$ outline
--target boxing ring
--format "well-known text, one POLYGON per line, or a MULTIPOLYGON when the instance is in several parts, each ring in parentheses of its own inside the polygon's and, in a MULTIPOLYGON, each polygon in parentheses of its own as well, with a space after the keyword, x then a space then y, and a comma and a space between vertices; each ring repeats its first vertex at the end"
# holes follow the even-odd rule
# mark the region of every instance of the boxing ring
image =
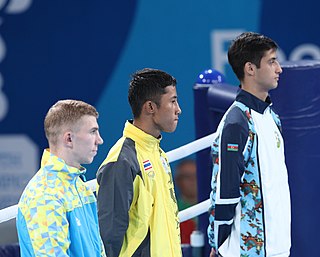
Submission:
MULTIPOLYGON (((319 217, 320 208, 317 202, 317 197, 320 193, 319 186, 320 177, 319 166, 320 154, 317 147, 320 143, 320 61, 315 61, 286 62, 282 64, 283 73, 280 77, 278 89, 270 92, 274 108, 280 116, 282 121, 283 135, 285 142, 285 153, 291 193, 292 217, 292 240, 291 257, 306 256, 320 256, 317 249, 318 239, 318 231, 320 231, 320 221, 319 217)), ((225 84, 195 84, 194 89, 194 97, 196 129, 196 140, 167 153, 170 163, 196 153, 197 163, 198 199, 200 203, 179 213, 180 222, 199 216, 199 229, 206 235, 208 223, 208 216, 207 211, 210 203, 208 199, 210 192, 211 172, 212 166, 210 152, 210 146, 217 126, 221 118, 234 99, 238 88, 225 84)), ((4 209, 0 210, 0 223, 16 218, 17 204, 4 209)), ((96 186, 96 180, 87 181, 88 186, 95 192, 96 186)), ((209 248, 207 242, 204 256, 208 256, 209 248)))
MULTIPOLYGON (((210 147, 211 142, 213 141, 214 133, 212 134, 200 139, 168 152, 167 153, 168 158, 170 163, 188 156, 196 152, 210 147)), ((180 222, 187 221, 185 220, 191 219, 203 213, 207 212, 210 204, 210 200, 208 199, 200 203, 185 210, 179 212, 179 216, 180 222)), ((17 214, 18 206, 14 205, 0 210, 0 223, 2 223, 16 218, 17 214)), ((13 254, 9 256, 13 256, 17 257, 19 256, 19 248, 18 244, 11 244, 2 249, 0 247, 0 257, 5 256, 8 254, 13 254), (3 256, 1 251, 4 251, 3 256)), ((86 182, 87 186, 91 188, 91 190, 95 192, 97 183, 96 179, 86 182)))
MULTIPOLYGON (((280 116, 281 120, 285 145, 285 155, 288 173, 291 196, 292 227, 291 234, 292 242, 291 257, 306 256, 318 257, 320 254, 317 248, 320 228, 320 221, 319 217, 320 209, 316 199, 320 194, 319 186, 320 176, 319 168, 320 154, 316 146, 320 144, 320 61, 305 60, 303 61, 287 62, 281 63, 283 72, 280 76, 278 89, 270 91, 273 107, 280 116)), ((200 138, 215 131, 219 122, 227 108, 232 102, 238 89, 229 85, 219 85, 197 84, 194 87, 194 99, 196 127, 196 138, 200 138)), ((199 202, 207 199, 210 192, 211 173, 212 167, 210 149, 205 149, 197 153, 198 186, 203 190, 198 192, 199 202)), ((205 233, 208 225, 208 214, 199 216, 199 229, 205 233)))
MULTIPOLYGON (((188 156, 196 152, 204 149, 209 148, 214 136, 214 133, 210 135, 200 139, 168 152, 167 153, 168 158, 169 162, 173 162, 188 156)), ((181 222, 182 222, 195 217, 207 211, 209 207, 209 198, 201 203, 198 204, 180 212, 179 213, 179 217, 181 222)), ((0 223, 2 223, 16 218, 18 207, 17 205, 14 205, 0 210, 0 223)), ((87 186, 90 187, 93 192, 95 192, 97 183, 96 179, 94 179, 86 182, 87 186)))

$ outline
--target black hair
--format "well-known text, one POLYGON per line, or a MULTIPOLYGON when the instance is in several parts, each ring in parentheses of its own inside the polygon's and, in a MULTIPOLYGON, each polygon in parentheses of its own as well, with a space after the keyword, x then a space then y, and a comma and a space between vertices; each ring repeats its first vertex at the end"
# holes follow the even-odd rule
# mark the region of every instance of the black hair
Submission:
POLYGON ((156 103, 159 108, 160 104, 160 100, 162 95, 166 93, 166 86, 176 86, 177 82, 175 78, 167 73, 163 71, 155 69, 146 68, 136 72, 132 75, 132 79, 130 83, 128 94, 128 100, 131 107, 134 118, 138 118, 141 113, 143 104, 147 101, 152 101, 156 103))
POLYGON ((242 81, 244 77, 244 67, 247 62, 250 62, 254 64, 260 69, 260 62, 266 51, 272 49, 276 50, 278 47, 276 43, 271 39, 263 35, 257 33, 251 32, 245 32, 238 36, 231 44, 228 51, 228 60, 234 72, 240 81, 242 81))

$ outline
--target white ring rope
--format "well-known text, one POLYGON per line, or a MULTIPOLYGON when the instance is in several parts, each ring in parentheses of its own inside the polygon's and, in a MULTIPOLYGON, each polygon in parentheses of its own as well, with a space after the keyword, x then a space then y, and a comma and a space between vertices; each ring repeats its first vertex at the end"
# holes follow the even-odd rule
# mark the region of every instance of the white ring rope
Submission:
MULTIPOLYGON (((206 148, 210 147, 213 140, 215 136, 215 133, 209 135, 199 139, 180 147, 170 151, 167 154, 170 163, 183 158, 206 148)), ((210 201, 209 199, 204 201, 189 208, 179 212, 179 216, 180 222, 182 222, 195 217, 205 212, 209 209, 210 201)), ((0 210, 0 223, 13 219, 17 216, 18 205, 14 205, 0 210)), ((96 178, 85 183, 89 186, 94 193, 96 190, 96 178)))
POLYGON ((18 206, 19 205, 15 205, 8 207, 1 210, 0 211, 0 223, 10 220, 16 217, 17 216, 18 206))
POLYGON ((195 205, 184 210, 180 211, 178 215, 180 222, 184 222, 185 221, 193 218, 208 211, 208 210, 210 206, 210 199, 208 199, 204 201, 195 205))

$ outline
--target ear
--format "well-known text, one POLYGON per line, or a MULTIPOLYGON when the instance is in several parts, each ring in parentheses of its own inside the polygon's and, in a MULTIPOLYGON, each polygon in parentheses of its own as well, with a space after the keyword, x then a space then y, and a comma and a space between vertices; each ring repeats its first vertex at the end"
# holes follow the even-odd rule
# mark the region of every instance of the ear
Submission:
POLYGON ((146 111, 146 112, 151 114, 155 112, 156 108, 156 104, 152 101, 146 101, 144 105, 144 107, 146 111))
POLYGON ((71 147, 72 147, 73 144, 72 139, 72 132, 70 131, 68 131, 64 133, 63 136, 63 141, 66 146, 71 147))
POLYGON ((255 64, 251 63, 252 62, 247 62, 246 64, 245 62, 244 70, 245 74, 247 74, 249 76, 254 76, 255 74, 255 68, 256 68, 255 64))

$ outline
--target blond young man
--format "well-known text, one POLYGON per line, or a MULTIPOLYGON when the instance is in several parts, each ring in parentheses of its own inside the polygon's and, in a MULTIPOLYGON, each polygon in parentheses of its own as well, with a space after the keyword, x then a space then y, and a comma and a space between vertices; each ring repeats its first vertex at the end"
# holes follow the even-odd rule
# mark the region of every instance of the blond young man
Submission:
POLYGON ((49 110, 44 120, 45 133, 49 143, 49 149, 44 150, 39 171, 35 174, 26 187, 18 204, 17 227, 21 252, 21 256, 25 257, 44 256, 57 256, 96 257, 105 256, 104 248, 99 234, 96 199, 92 192, 83 181, 86 170, 81 164, 90 164, 97 153, 98 147, 103 141, 99 133, 99 127, 97 121, 98 113, 94 107, 82 101, 70 100, 62 100, 53 105, 49 110))

